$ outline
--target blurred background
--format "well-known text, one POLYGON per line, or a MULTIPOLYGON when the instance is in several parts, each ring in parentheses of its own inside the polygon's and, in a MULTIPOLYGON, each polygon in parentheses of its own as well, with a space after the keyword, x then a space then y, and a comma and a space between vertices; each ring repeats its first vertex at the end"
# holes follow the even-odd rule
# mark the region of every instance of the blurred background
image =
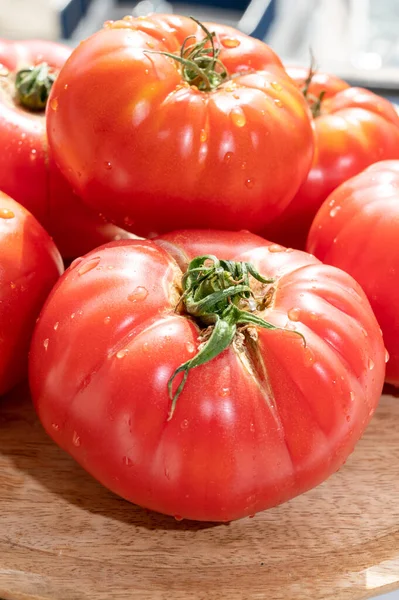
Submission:
POLYGON ((142 15, 151 12, 172 12, 189 15, 206 20, 223 21, 268 42, 280 55, 286 63, 309 64, 309 49, 312 48, 319 67, 333 72, 354 84, 358 84, 397 98, 397 89, 399 85, 399 0, 195 0, 191 2, 178 2, 166 0, 143 0, 137 3, 124 0, 0 0, 0 36, 14 39, 36 37, 65 41, 73 46, 102 26, 103 20, 119 18, 127 14, 142 15))

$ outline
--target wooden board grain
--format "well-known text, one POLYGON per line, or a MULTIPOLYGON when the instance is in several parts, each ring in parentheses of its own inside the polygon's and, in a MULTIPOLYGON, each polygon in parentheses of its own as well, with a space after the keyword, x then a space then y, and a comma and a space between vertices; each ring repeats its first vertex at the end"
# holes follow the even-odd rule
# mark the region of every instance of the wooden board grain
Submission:
POLYGON ((372 596, 399 584, 399 400, 385 395, 368 430, 344 468, 323 485, 280 507, 228 525, 180 522, 143 510, 120 499, 100 486, 49 440, 38 422, 26 391, 19 391, 0 401, 0 598, 7 600, 160 600, 173 598, 179 600, 355 600, 372 596))

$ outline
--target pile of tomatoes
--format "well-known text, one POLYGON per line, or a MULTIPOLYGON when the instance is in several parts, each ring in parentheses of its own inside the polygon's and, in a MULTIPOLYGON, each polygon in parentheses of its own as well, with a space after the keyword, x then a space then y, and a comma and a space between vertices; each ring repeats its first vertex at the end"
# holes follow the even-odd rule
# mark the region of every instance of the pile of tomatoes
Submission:
POLYGON ((399 386, 399 291, 395 284, 399 265, 395 239, 399 231, 399 115, 387 100, 313 69, 285 68, 276 54, 264 43, 231 28, 173 15, 154 15, 111 22, 72 51, 48 42, 1 42, 0 164, 0 393, 4 394, 28 374, 33 401, 46 432, 104 485, 129 501, 179 518, 228 521, 272 507, 320 483, 342 466, 364 431, 377 406, 385 380, 399 386))

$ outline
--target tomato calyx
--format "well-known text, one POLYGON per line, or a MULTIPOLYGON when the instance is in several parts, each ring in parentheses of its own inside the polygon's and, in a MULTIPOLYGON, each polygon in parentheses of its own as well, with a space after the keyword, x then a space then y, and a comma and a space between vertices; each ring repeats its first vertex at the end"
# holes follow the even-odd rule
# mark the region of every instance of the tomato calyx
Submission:
MULTIPOLYGON (((273 325, 255 314, 256 310, 264 310, 271 298, 270 287, 263 288, 261 296, 256 296, 250 284, 250 276, 256 281, 267 286, 273 283, 274 279, 263 277, 250 263, 221 260, 212 255, 205 255, 194 258, 189 264, 187 270, 182 278, 183 293, 179 302, 184 304, 185 311, 202 325, 212 329, 210 335, 203 343, 195 356, 178 367, 168 382, 168 390, 172 405, 169 413, 168 420, 172 418, 177 400, 185 385, 190 370, 212 360, 228 347, 233 341, 241 325, 243 332, 250 325, 272 330, 280 328, 273 325), (176 375, 183 373, 182 379, 175 392, 171 389, 176 375)), ((302 334, 298 333, 303 339, 302 334)))
POLYGON ((321 113, 321 107, 323 99, 325 95, 326 91, 324 90, 320 92, 319 96, 315 96, 309 93, 309 89, 314 76, 317 71, 317 65, 312 51, 311 50, 310 55, 311 60, 307 77, 304 82, 304 85, 301 91, 309 106, 312 114, 313 118, 317 118, 321 113))
POLYGON ((215 44, 216 32, 211 32, 199 21, 193 17, 189 17, 195 21, 204 32, 205 36, 202 40, 198 42, 195 35, 189 35, 184 40, 179 54, 175 54, 163 51, 144 51, 147 53, 155 53, 164 55, 178 62, 181 66, 181 70, 182 78, 192 86, 196 86, 199 90, 208 92, 215 89, 228 79, 229 76, 227 70, 219 58, 220 48, 215 44))
POLYGON ((47 102, 51 89, 56 77, 55 73, 51 71, 49 65, 44 62, 32 67, 17 71, 15 80, 16 98, 17 102, 22 106, 32 111, 41 111, 45 110, 47 102))

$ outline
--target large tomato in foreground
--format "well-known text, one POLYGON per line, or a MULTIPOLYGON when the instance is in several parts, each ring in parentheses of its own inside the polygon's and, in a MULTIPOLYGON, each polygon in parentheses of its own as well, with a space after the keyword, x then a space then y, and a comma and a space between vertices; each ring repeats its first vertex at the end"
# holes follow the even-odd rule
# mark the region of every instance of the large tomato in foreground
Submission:
POLYGON ((384 348, 379 327, 361 287, 346 273, 320 263, 315 257, 298 251, 287 251, 247 232, 181 231, 153 241, 130 241, 108 244, 74 263, 51 293, 36 329, 31 349, 30 380, 34 402, 43 425, 52 438, 105 486, 132 502, 180 518, 221 521, 239 518, 278 504, 318 484, 341 466, 368 424, 378 402, 384 378, 384 348))
POLYGON ((314 113, 315 151, 312 167, 307 178, 298 191, 295 197, 282 215, 265 230, 265 235, 283 244, 301 249, 305 247, 307 235, 316 212, 327 197, 337 186, 375 162, 386 159, 399 159, 399 116, 390 102, 368 90, 348 86, 345 82, 334 76, 319 72, 314 74, 306 90, 307 69, 292 67, 286 70, 301 89, 305 89, 306 96, 314 113), (320 94, 324 94, 320 103, 320 94))
POLYGON ((324 262, 340 267, 352 275, 361 285, 367 295, 382 330, 389 357, 386 373, 386 381, 399 387, 399 289, 398 285, 399 263, 399 161, 383 161, 370 167, 360 174, 343 184, 329 196, 317 214, 310 230, 307 246, 309 250, 324 262))
POLYGON ((105 222, 99 215, 83 205, 59 171, 48 151, 45 120, 45 109, 50 88, 58 72, 70 53, 70 49, 62 45, 46 41, 29 40, 20 42, 0 41, 0 61, 1 65, 0 88, 0 189, 26 207, 41 223, 51 235, 65 258, 73 258, 117 237, 131 237, 128 233, 111 224, 105 222))
POLYGON ((0 395, 5 393, 26 376, 28 351, 36 319, 52 287, 63 270, 62 260, 53 242, 39 223, 27 210, 0 191, 0 395))
POLYGON ((51 147, 60 168, 84 201, 120 225, 129 228, 139 235, 148 236, 182 227, 208 227, 259 230, 280 213, 293 197, 310 168, 313 151, 313 138, 308 108, 301 93, 286 74, 279 59, 268 46, 229 27, 208 23, 208 33, 194 20, 184 17, 156 14, 142 18, 127 17, 120 21, 107 23, 104 29, 85 41, 76 48, 62 70, 52 90, 48 120, 48 134, 51 147))

